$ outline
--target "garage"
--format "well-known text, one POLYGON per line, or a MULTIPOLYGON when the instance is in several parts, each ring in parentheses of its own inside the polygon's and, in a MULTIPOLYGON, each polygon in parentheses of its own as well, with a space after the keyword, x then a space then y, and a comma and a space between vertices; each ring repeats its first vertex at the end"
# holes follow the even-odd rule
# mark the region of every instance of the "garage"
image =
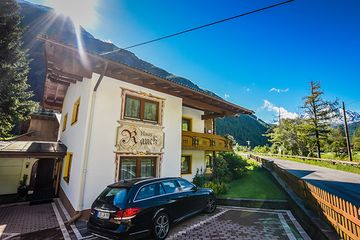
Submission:
POLYGON ((19 182, 21 179, 23 165, 24 159, 1 159, 0 164, 0 195, 9 194, 13 194, 17 192, 17 187, 19 186, 19 182))
POLYGON ((66 153, 66 146, 58 142, 30 141, 0 141, 0 204, 3 201, 7 202, 18 201, 18 188, 22 180, 26 188, 26 197, 21 199, 32 201, 52 198, 57 195, 61 172, 62 161, 66 153))

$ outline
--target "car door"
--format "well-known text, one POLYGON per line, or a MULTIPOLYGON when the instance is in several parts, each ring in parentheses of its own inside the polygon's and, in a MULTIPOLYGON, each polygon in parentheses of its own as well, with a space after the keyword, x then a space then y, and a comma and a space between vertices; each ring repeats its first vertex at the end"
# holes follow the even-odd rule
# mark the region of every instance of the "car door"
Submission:
POLYGON ((166 194, 165 193, 164 197, 166 200, 167 204, 167 208, 170 212, 171 216, 175 221, 182 218, 188 214, 190 213, 191 209, 189 206, 188 199, 188 193, 181 191, 181 188, 179 184, 176 180, 164 180, 166 181, 162 181, 162 184, 166 194))
POLYGON ((133 201, 133 207, 141 208, 141 211, 136 218, 133 219, 134 227, 133 225, 132 231, 136 232, 137 231, 141 231, 145 229, 149 229, 152 224, 152 220, 157 211, 163 207, 166 203, 163 198, 165 192, 160 182, 157 182, 149 184, 140 187, 133 201))
POLYGON ((177 181, 181 187, 182 191, 186 196, 186 204, 188 205, 189 209, 188 208, 189 213, 192 213, 201 210, 203 207, 204 209, 204 197, 202 193, 197 188, 197 187, 185 179, 179 178, 177 181))

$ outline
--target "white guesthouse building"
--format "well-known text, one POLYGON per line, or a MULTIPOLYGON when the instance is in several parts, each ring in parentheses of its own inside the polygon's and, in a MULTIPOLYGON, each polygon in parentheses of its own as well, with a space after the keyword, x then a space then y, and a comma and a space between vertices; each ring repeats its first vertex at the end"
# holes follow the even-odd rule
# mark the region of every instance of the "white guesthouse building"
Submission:
POLYGON ((118 180, 139 177, 154 177, 181 176, 191 181, 197 170, 208 171, 211 166, 211 157, 218 151, 231 151, 230 142, 225 138, 215 134, 214 119, 225 115, 248 114, 252 112, 199 89, 193 89, 178 83, 94 54, 79 54, 78 49, 44 38, 47 70, 44 89, 43 108, 60 111, 62 116, 59 132, 59 139, 68 149, 61 168, 61 177, 59 181, 59 196, 71 214, 88 210, 95 199, 105 186, 118 180))

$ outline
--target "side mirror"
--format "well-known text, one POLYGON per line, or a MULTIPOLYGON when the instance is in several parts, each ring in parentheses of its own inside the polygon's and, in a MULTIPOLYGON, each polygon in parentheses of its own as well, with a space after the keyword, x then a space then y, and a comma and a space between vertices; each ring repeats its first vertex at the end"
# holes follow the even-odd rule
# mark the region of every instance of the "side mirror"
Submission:
POLYGON ((196 185, 195 184, 191 190, 193 191, 197 191, 198 190, 198 186, 196 185))

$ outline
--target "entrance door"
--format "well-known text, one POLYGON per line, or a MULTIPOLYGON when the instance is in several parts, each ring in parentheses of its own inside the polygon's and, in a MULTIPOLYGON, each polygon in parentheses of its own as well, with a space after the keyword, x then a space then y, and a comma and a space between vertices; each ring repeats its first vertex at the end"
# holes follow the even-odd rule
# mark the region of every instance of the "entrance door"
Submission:
POLYGON ((55 159, 39 159, 38 164, 35 183, 34 194, 36 198, 46 198, 53 197, 54 193, 53 184, 53 175, 55 159))
POLYGON ((120 167, 119 178, 120 180, 137 178, 144 177, 155 177, 156 175, 156 157, 121 157, 120 160, 120 167))

